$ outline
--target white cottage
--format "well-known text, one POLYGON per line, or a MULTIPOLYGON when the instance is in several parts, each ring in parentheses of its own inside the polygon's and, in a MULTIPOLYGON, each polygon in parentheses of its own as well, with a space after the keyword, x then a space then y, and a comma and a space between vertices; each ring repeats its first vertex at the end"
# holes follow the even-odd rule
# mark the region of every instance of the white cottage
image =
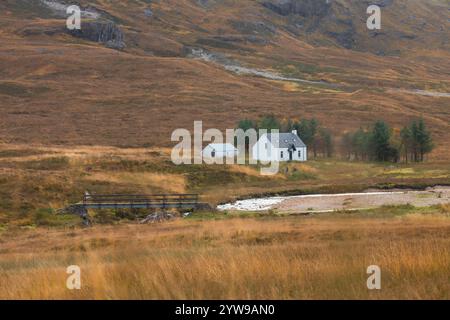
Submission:
POLYGON ((280 162, 293 161, 307 161, 307 147, 298 135, 296 129, 290 133, 268 134, 262 135, 256 144, 252 147, 252 155, 255 160, 266 162, 272 162, 276 161, 280 162))
POLYGON ((234 157, 238 155, 238 150, 231 144, 230 143, 222 144, 212 143, 214 144, 210 144, 204 148, 203 153, 203 157, 212 159, 217 158, 230 158, 234 157))

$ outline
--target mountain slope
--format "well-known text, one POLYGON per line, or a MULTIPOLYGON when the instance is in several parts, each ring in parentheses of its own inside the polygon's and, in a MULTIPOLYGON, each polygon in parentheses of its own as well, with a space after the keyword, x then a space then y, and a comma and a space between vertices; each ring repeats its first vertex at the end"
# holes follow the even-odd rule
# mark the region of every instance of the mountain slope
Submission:
POLYGON ((170 132, 179 127, 191 128, 194 120, 204 120, 206 126, 229 128, 242 118, 254 118, 269 112, 285 118, 317 117, 338 136, 345 132, 370 123, 377 118, 384 118, 397 128, 410 119, 422 116, 431 127, 439 146, 434 157, 448 158, 449 118, 450 71, 448 1, 391 0, 375 1, 382 6, 382 31, 368 31, 365 24, 368 1, 332 1, 292 0, 242 1, 222 0, 114 1, 76 1, 83 9, 82 33, 72 34, 65 29, 64 1, 5 0, 0 3, 0 113, 0 138, 7 142, 58 144, 100 144, 125 146, 148 145, 171 145, 170 132), (427 95, 417 95, 416 89, 425 90, 427 95), (115 45, 117 38, 124 42, 124 47, 115 45), (205 55, 194 55, 200 49, 205 55))

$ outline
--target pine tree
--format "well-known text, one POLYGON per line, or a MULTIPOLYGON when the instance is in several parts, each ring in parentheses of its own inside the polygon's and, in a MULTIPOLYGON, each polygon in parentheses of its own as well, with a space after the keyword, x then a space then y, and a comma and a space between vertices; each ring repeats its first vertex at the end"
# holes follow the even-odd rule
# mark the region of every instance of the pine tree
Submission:
POLYGON ((389 126, 383 121, 379 120, 375 124, 372 131, 371 141, 373 148, 374 156, 377 161, 386 161, 390 159, 392 152, 390 144, 390 140, 391 134, 389 126))
POLYGON ((310 120, 309 125, 310 129, 309 129, 311 134, 312 140, 313 151, 314 157, 315 159, 317 156, 318 139, 319 140, 318 134, 319 122, 315 119, 314 118, 310 120))
POLYGON ((294 127, 297 131, 299 136, 309 148, 312 144, 313 139, 312 134, 310 130, 309 121, 305 119, 302 119, 302 120, 294 125, 294 127))
POLYGON ((359 129, 353 134, 352 139, 353 152, 354 152, 356 160, 359 160, 359 156, 363 161, 369 157, 370 149, 370 134, 362 129, 362 128, 359 129))
POLYGON ((291 132, 295 129, 293 121, 290 119, 286 120, 288 121, 283 121, 281 127, 282 131, 285 132, 291 132))
POLYGON ((353 152, 353 148, 352 143, 353 134, 349 132, 345 133, 342 139, 342 148, 346 154, 347 160, 350 160, 353 152))
POLYGON ((419 161, 418 152, 419 148, 418 144, 419 138, 418 125, 416 121, 413 121, 410 128, 411 136, 411 145, 412 161, 417 162, 419 161))
POLYGON ((332 157, 334 150, 333 142, 331 133, 328 129, 322 128, 320 130, 320 145, 322 152, 324 156, 329 158, 332 157))
POLYGON ((407 126, 403 128, 400 133, 401 143, 401 150, 404 150, 405 158, 406 163, 408 163, 409 152, 411 152, 413 143, 412 140, 412 136, 411 129, 407 126))
POLYGON ((313 151, 314 158, 318 157, 317 156, 317 151, 319 140, 318 134, 319 124, 316 119, 306 120, 308 119, 302 119, 300 122, 295 124, 294 126, 297 131, 299 136, 308 147, 308 149, 313 151))
POLYGON ((281 125, 277 118, 272 114, 271 115, 267 115, 261 118, 261 119, 259 122, 258 127, 261 129, 272 130, 276 129, 280 130, 281 129, 281 125))
POLYGON ((247 131, 248 129, 252 129, 252 128, 256 130, 257 128, 256 123, 253 121, 248 119, 244 119, 244 120, 239 121, 238 125, 238 129, 243 129, 241 130, 247 131))
POLYGON ((420 161, 424 162, 424 155, 432 151, 434 147, 434 145, 430 134, 427 129, 423 119, 418 120, 417 129, 417 136, 416 134, 418 148, 418 152, 420 157, 420 161))

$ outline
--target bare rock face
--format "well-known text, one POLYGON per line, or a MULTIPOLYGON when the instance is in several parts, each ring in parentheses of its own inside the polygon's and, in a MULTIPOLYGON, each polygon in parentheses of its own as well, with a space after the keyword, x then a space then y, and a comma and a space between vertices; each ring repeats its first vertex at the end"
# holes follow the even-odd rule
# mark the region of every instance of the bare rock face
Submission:
POLYGON ((269 1, 263 2, 263 6, 279 14, 285 16, 292 15, 299 15, 305 17, 323 17, 327 15, 331 6, 331 1, 323 0, 271 0, 269 1))
POLYGON ((285 29, 296 35, 318 33, 330 38, 339 45, 345 48, 350 49, 354 46, 356 31, 352 20, 347 18, 348 14, 339 14, 337 10, 344 10, 346 9, 330 0, 268 0, 262 3, 263 6, 280 15, 287 17, 289 22, 285 29), (342 16, 338 20, 336 16, 342 16))
POLYGON ((123 33, 120 29, 115 23, 111 22, 87 22, 82 24, 81 30, 77 30, 69 31, 73 36, 79 37, 84 39, 101 43, 105 45, 110 48, 121 50, 125 48, 124 37, 123 33))

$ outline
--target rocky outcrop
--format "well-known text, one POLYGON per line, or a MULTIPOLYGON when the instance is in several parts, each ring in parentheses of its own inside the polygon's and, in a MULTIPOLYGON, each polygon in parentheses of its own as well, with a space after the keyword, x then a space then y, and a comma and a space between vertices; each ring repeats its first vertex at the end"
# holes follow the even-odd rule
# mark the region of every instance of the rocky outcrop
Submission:
POLYGON ((293 14, 294 15, 299 15, 305 17, 323 17, 327 15, 331 7, 331 1, 323 0, 271 0, 262 3, 263 6, 281 15, 286 16, 293 14))
POLYGON ((84 18, 94 19, 98 19, 102 16, 100 12, 95 8, 93 7, 85 7, 81 6, 77 3, 69 3, 71 2, 66 3, 66 2, 62 0, 58 1, 54 0, 40 0, 40 3, 45 6, 51 10, 58 16, 63 17, 67 17, 67 11, 66 13, 67 8, 71 5, 77 5, 80 7, 81 11, 81 16, 84 18))
POLYGON ((276 27, 266 22, 260 21, 251 21, 232 20, 230 23, 234 29, 242 34, 268 35, 274 35, 276 32, 276 27))
POLYGON ((123 33, 120 29, 115 23, 111 22, 101 22, 89 22, 83 23, 80 30, 73 30, 68 32, 74 36, 79 37, 84 39, 101 43, 110 48, 117 49, 121 50, 125 48, 124 37, 123 33))
POLYGON ((354 45, 355 42, 356 32, 353 28, 349 28, 348 30, 341 32, 326 32, 326 36, 327 35, 335 39, 338 44, 347 49, 352 49, 354 45))
POLYGON ((80 7, 82 20, 81 30, 68 30, 69 34, 84 39, 101 43, 110 48, 121 50, 125 48, 124 37, 123 33, 114 21, 118 20, 107 12, 90 5, 86 6, 83 6, 76 2, 72 3, 64 0, 39 0, 39 2, 42 6, 52 10, 55 15, 66 18, 68 13, 66 11, 70 4, 75 4, 80 7))

